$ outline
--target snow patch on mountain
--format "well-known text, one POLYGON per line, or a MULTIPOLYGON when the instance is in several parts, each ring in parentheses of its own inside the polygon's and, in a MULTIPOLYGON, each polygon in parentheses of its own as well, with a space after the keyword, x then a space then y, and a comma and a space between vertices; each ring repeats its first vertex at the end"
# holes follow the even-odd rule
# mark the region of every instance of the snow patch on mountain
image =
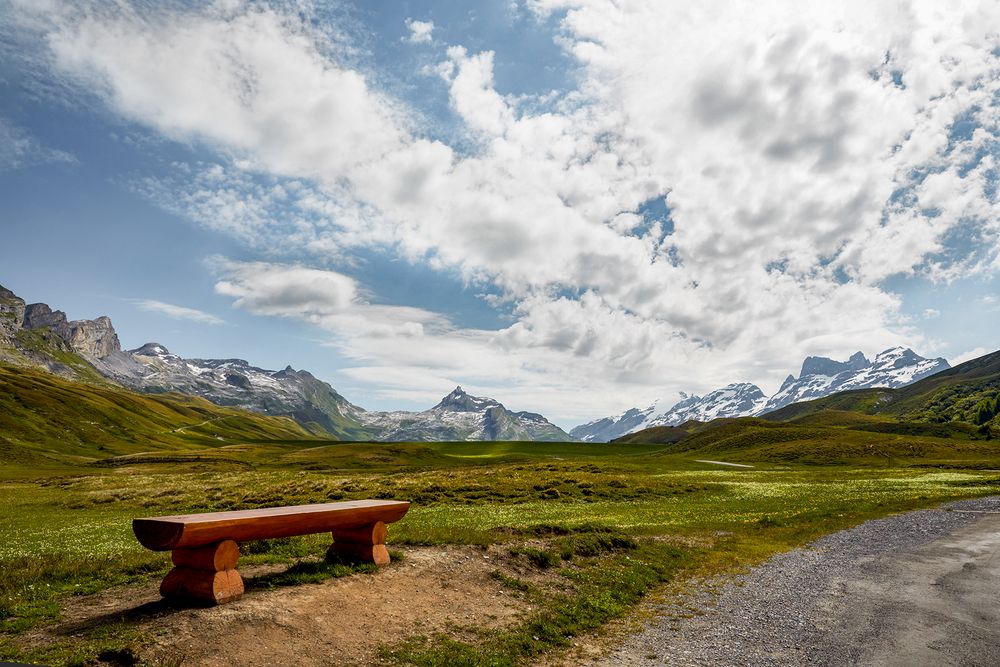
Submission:
POLYGON ((364 426, 377 434, 376 440, 384 441, 511 440, 560 441, 571 440, 570 436, 539 414, 528 412, 513 412, 494 399, 469 395, 459 386, 429 410, 418 412, 399 411, 379 412, 374 411, 358 413, 358 418, 364 426))
POLYGON ((655 426, 675 426, 691 420, 706 421, 722 417, 730 417, 756 413, 768 400, 759 387, 750 383, 735 383, 713 391, 704 396, 692 395, 682 395, 682 400, 671 405, 659 400, 645 409, 634 408, 616 416, 594 421, 574 428, 570 431, 570 435, 581 440, 595 442, 605 442, 623 435, 655 426))
POLYGON ((841 363, 826 359, 811 357, 806 360, 799 378, 789 377, 776 394, 769 398, 761 413, 773 411, 796 402, 815 399, 842 391, 878 387, 901 387, 951 367, 944 358, 927 359, 918 355, 908 348, 894 347, 879 353, 872 362, 859 352, 852 356, 848 362, 841 363))

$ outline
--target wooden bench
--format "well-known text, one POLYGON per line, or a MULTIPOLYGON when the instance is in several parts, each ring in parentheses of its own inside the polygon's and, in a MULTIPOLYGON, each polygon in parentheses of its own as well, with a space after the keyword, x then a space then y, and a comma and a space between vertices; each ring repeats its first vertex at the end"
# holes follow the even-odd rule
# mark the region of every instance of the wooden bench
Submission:
POLYGON ((331 532, 334 540, 327 557, 340 556, 353 560, 384 565, 391 561, 385 545, 386 524, 397 521, 407 513, 410 503, 402 501, 360 500, 333 503, 133 519, 132 530, 142 545, 154 551, 171 550, 174 567, 161 583, 160 592, 165 597, 194 599, 212 604, 220 604, 239 599, 244 591, 242 579, 236 569, 239 553, 238 542, 331 532))

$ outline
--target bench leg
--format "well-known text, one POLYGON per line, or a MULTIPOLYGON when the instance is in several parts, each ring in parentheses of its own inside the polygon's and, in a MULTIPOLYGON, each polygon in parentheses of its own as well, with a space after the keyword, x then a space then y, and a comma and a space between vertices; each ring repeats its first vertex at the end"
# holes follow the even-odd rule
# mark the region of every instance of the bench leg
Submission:
POLYGON ((243 581, 236 569, 239 553, 238 545, 233 540, 226 540, 208 546, 191 549, 177 549, 172 552, 172 560, 175 566, 161 583, 160 592, 163 597, 187 599, 210 604, 221 604, 237 600, 241 597, 244 591, 243 581))
POLYGON ((370 562, 380 566, 390 563, 390 557, 385 544, 387 532, 385 524, 380 521, 373 524, 357 528, 338 530, 332 533, 334 542, 329 548, 327 554, 328 559, 344 559, 353 561, 370 562))

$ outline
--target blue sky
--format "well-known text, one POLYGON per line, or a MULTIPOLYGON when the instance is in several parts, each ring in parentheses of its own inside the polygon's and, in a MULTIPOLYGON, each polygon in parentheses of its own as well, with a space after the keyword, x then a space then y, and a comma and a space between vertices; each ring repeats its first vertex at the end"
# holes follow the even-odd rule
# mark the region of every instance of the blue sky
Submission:
POLYGON ((870 355, 897 343, 956 362, 1000 348, 1000 210, 996 190, 1000 152, 1000 12, 995 3, 855 3, 790 12, 780 1, 714 13, 686 3, 539 0, 502 3, 245 3, 236 0, 212 3, 0 3, 0 283, 31 301, 45 301, 78 319, 108 313, 127 348, 155 340, 188 357, 241 357, 264 367, 308 368, 364 407, 422 409, 457 385, 570 425, 656 400, 749 380, 770 392, 810 354, 844 358, 859 349, 870 355))

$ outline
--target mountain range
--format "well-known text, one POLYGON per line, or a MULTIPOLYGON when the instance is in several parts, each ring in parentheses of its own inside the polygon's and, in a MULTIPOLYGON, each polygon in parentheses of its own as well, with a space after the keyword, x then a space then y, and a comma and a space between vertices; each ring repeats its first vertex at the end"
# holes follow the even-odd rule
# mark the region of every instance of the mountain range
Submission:
POLYGON ((589 422, 573 428, 569 435, 582 441, 605 442, 649 428, 680 425, 690 421, 706 422, 721 417, 757 416, 772 412, 794 403, 823 397, 843 391, 876 387, 898 388, 950 368, 945 358, 925 359, 907 348, 895 347, 879 353, 874 360, 868 360, 863 353, 857 352, 846 361, 840 362, 824 357, 807 357, 804 361, 799 376, 789 375, 775 394, 768 398, 757 385, 749 383, 735 383, 701 396, 684 394, 679 402, 669 404, 656 402, 644 409, 633 408, 617 415, 589 422))
POLYGON ((775 394, 767 397, 754 383, 735 383, 701 396, 683 394, 678 402, 658 401, 645 408, 632 408, 622 413, 577 426, 567 433, 536 412, 513 412, 492 398, 471 396, 458 387, 433 407, 423 411, 369 411, 350 402, 330 385, 302 369, 267 370, 240 359, 186 359, 172 353, 163 345, 151 342, 132 350, 123 350, 110 318, 104 316, 91 320, 68 320, 65 313, 42 303, 30 304, 0 285, 0 363, 35 367, 74 380, 109 383, 146 394, 175 393, 200 397, 221 406, 239 408, 266 415, 290 417, 311 433, 325 433, 342 440, 409 441, 450 440, 579 440, 604 443, 649 428, 677 426, 691 421, 706 422, 719 418, 764 415, 798 402, 829 396, 838 392, 875 387, 899 388, 949 368, 946 359, 926 359, 903 347, 889 348, 870 360, 859 351, 843 362, 823 357, 806 357, 798 376, 789 375, 775 394))
POLYGON ((132 350, 123 350, 110 319, 104 316, 91 320, 68 320, 65 313, 42 303, 30 304, 0 285, 0 362, 43 369, 71 380, 108 383, 146 394, 178 393, 203 398, 217 405, 239 408, 266 415, 290 417, 312 433, 324 433, 345 440, 408 441, 453 440, 571 440, 567 433, 536 413, 511 411, 494 399, 471 396, 458 387, 432 408, 419 412, 395 411, 388 412, 370 411, 349 402, 330 385, 304 370, 285 369, 277 371, 260 368, 240 359, 186 359, 172 353, 163 345, 151 342, 132 350))
POLYGON ((710 461, 769 461, 781 463, 907 465, 924 466, 931 460, 950 468, 995 469, 997 456, 996 437, 1000 431, 1000 350, 974 359, 897 388, 882 387, 847 390, 816 399, 797 402, 757 417, 740 417, 703 422, 689 421, 682 425, 652 427, 617 438, 615 444, 655 444, 668 446, 670 453, 710 461))

